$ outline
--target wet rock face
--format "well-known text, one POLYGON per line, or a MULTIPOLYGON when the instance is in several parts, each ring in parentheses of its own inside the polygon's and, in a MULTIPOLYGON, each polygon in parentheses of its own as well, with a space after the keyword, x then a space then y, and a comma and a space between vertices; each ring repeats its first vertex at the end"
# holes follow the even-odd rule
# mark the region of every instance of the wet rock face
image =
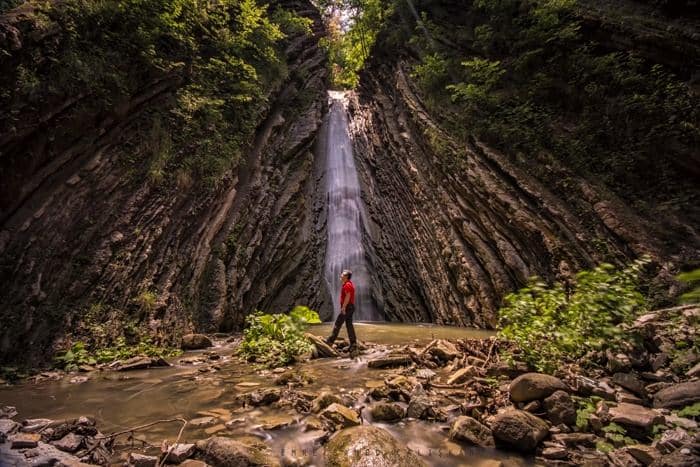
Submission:
POLYGON ((367 212, 365 240, 371 266, 375 273, 372 293, 379 307, 389 319, 413 322, 427 321, 439 323, 490 327, 496 324, 496 312, 504 295, 522 286, 529 276, 537 275, 548 280, 568 278, 575 272, 605 261, 623 263, 647 252, 659 260, 672 252, 652 235, 652 226, 662 233, 665 229, 652 219, 641 219, 637 211, 597 183, 553 161, 546 169, 565 179, 576 180, 566 188, 570 196, 564 199, 530 174, 527 165, 519 162, 517 155, 497 152, 479 141, 461 142, 442 129, 440 119, 427 111, 411 75, 412 63, 405 61, 400 52, 394 51, 370 59, 362 74, 357 97, 351 104, 354 147, 367 212), (595 246, 605 245, 605 253, 595 246))
MULTIPOLYGON (((325 236, 320 181, 316 173, 314 145, 326 105, 324 52, 317 46, 324 29, 316 9, 307 0, 284 0, 279 4, 314 19, 314 36, 289 38, 285 53, 290 78, 269 96, 269 107, 259 123, 257 133, 238 168, 230 170, 214 188, 195 183, 152 184, 125 162, 139 142, 138 128, 151 106, 164 106, 182 83, 169 75, 144 87, 111 116, 74 115, 68 119, 58 110, 47 115, 43 124, 16 134, 0 134, 0 187, 0 283, 0 360, 30 362, 48 359, 66 332, 89 328, 93 323, 103 323, 106 334, 117 337, 128 322, 173 345, 179 345, 179 336, 195 331, 208 332, 240 328, 249 310, 286 311, 299 302, 320 310, 327 299, 322 279, 325 236), (48 125, 66 137, 43 142, 43 128, 48 125), (7 166, 8 161, 21 159, 27 164, 7 166)), ((18 38, 20 46, 41 48, 25 37, 18 38)), ((33 115, 17 115, 20 120, 32 121, 33 115)), ((65 105, 76 104, 70 95, 65 105)))
POLYGON ((328 467, 370 466, 375 467, 412 466, 418 467, 426 465, 417 455, 401 444, 390 434, 385 430, 372 426, 364 425, 345 429, 335 434, 325 447, 324 461, 328 467))

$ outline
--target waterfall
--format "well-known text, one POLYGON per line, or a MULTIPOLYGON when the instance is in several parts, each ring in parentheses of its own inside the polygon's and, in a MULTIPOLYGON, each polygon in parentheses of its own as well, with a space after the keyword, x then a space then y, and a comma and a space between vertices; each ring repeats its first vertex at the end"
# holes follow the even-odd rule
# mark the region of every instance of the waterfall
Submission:
POLYGON ((348 123, 344 92, 329 91, 330 107, 325 126, 325 174, 327 201, 327 243, 324 274, 327 286, 333 301, 333 318, 338 315, 340 308, 340 274, 345 268, 352 271, 352 281, 355 286, 355 309, 354 320, 374 321, 378 319, 370 294, 369 286, 370 280, 368 267, 362 242, 362 227, 363 209, 358 175, 353 156, 352 144, 348 131, 348 123))

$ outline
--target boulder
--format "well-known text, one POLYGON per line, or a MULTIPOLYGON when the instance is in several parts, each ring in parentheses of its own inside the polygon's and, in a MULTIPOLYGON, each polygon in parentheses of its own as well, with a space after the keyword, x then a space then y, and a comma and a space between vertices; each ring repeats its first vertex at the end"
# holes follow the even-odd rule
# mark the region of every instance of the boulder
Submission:
POLYGON ((513 408, 509 408, 504 411, 497 414, 493 417, 491 428, 494 438, 506 445, 524 452, 533 452, 537 446, 548 434, 548 427, 547 423, 535 416, 527 412, 513 408))
POLYGON ((610 420, 627 428, 631 428, 634 430, 642 430, 645 432, 650 432, 653 425, 662 423, 665 419, 662 415, 651 409, 639 405, 626 403, 621 403, 616 406, 609 409, 610 420))
POLYGON ((256 390, 250 393, 245 396, 245 401, 248 405, 257 406, 269 405, 279 400, 281 396, 279 390, 269 388, 271 389, 262 389, 256 390))
POLYGON ((388 432, 380 428, 369 425, 363 425, 342 430, 333 435, 325 447, 324 459, 326 467, 353 467, 357 466, 376 467, 390 467, 401 466, 422 467, 426 465, 415 453, 399 442, 388 432))
POLYGON ((324 391, 319 394, 312 402, 312 411, 317 413, 326 408, 330 405, 334 403, 342 403, 340 397, 330 392, 324 391))
POLYGON ((573 399, 567 392, 561 390, 557 390, 544 400, 544 406, 547 412, 547 418, 551 421, 553 425, 557 425, 564 424, 570 426, 575 425, 577 416, 576 409, 573 399))
POLYGON ((195 333, 191 334, 187 334, 182 337, 181 346, 182 350, 194 350, 208 348, 213 346, 213 344, 209 337, 203 334, 198 334, 195 333))
POLYGON ((532 400, 542 399, 549 396, 557 390, 568 391, 567 386, 559 379, 553 376, 539 373, 527 373, 518 377, 512 381, 509 387, 511 398, 514 402, 528 402, 532 400))
POLYGON ((404 366, 409 365, 413 362, 410 356, 406 355, 386 355, 388 356, 381 357, 371 360, 367 364, 368 368, 386 368, 404 366))
POLYGON ((428 396, 422 395, 424 396, 417 396, 410 399, 405 417, 417 419, 426 419, 434 416, 435 414, 434 408, 435 402, 428 396))
POLYGON ((395 422, 400 420, 406 415, 406 410, 400 405, 396 403, 376 403, 371 409, 371 413, 373 421, 380 421, 395 422))
POLYGON ((265 444, 255 439, 249 438, 234 439, 225 437, 213 437, 197 442, 197 449, 201 452, 201 456, 206 462, 214 467, 238 467, 257 466, 280 467, 279 461, 265 444))
POLYGON ((320 413, 321 418, 330 422, 337 428, 345 428, 361 424, 358 414, 353 410, 338 403, 333 403, 320 413))
POLYGON ((677 408, 692 404, 696 402, 700 401, 700 380, 697 380, 673 385, 657 392, 654 396, 653 403, 654 407, 661 408, 677 408))
POLYGON ((464 416, 459 416, 452 424, 449 434, 450 439, 454 440, 467 442, 478 446, 487 447, 495 447, 495 443, 491 429, 481 423, 472 417, 464 416))

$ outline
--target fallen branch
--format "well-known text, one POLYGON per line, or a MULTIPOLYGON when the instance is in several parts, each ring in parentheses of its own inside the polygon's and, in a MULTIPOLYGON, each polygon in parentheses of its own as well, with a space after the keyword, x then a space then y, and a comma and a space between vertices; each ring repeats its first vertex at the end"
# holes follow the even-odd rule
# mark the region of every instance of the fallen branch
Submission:
POLYGON ((162 467, 171 453, 173 449, 179 442, 181 438, 183 432, 188 422, 185 418, 180 418, 176 420, 178 420, 183 422, 177 437, 175 443, 170 446, 167 451, 158 464, 158 467, 162 467))

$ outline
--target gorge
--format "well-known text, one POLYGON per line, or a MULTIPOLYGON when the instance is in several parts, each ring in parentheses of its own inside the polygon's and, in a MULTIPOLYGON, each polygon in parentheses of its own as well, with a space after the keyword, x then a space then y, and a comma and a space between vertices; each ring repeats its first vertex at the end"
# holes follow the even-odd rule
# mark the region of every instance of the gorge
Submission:
MULTIPOLYGON (((334 254, 367 259, 356 266, 365 318, 494 328, 502 296, 520 287, 533 274, 549 280, 569 278, 573 272, 606 261, 620 264, 647 253, 656 263, 654 287, 661 303, 678 290, 671 277, 700 259, 695 165, 690 151, 682 163, 693 169, 673 173, 668 183, 690 187, 677 195, 672 209, 640 209, 655 193, 624 193, 544 153, 526 162, 521 149, 512 152, 471 136, 465 139, 452 133, 452 125, 433 110, 415 72, 416 57, 425 45, 394 46, 395 36, 411 35, 415 18, 401 1, 381 31, 361 74, 358 89, 346 97, 351 143, 335 134, 346 117, 337 100, 328 105, 326 56, 319 44, 325 33, 321 15, 311 3, 296 0, 275 2, 275 7, 307 17, 308 31, 293 30, 282 43, 283 80, 273 80, 255 114, 247 118, 255 136, 240 149, 214 146, 212 154, 241 153, 237 161, 208 180, 191 169, 185 154, 196 152, 168 120, 180 110, 162 114, 155 110, 173 108, 196 76, 176 62, 168 69, 128 75, 134 92, 109 97, 106 104, 91 105, 103 83, 53 90, 41 80, 76 46, 59 8, 42 14, 31 1, 3 14, 0 23, 5 88, 1 134, 2 176, 0 247, 2 280, 0 348, 3 362, 40 361, 73 339, 87 339, 99 347, 136 326, 160 342, 172 342, 188 331, 229 331, 241 328, 246 315, 257 309, 277 313, 303 303, 330 320, 337 305, 329 287, 342 266, 334 254), (340 182, 334 165, 342 155, 344 166, 357 165, 359 187, 349 181, 340 182), (32 69, 34 79, 22 88, 10 82, 32 69), (337 223, 347 216, 362 229, 350 232, 337 223), (355 203, 360 189, 365 213, 355 203), (330 136, 322 137, 324 114, 330 136), (38 14, 48 15, 45 24, 35 22, 38 14), (36 58, 38 50, 54 61, 36 58)), ((678 53, 664 57, 642 48, 638 51, 685 76, 697 72, 682 66, 698 57, 698 41, 687 38, 693 24, 690 18, 671 32, 656 30, 661 42, 678 53)), ((588 29, 593 15, 599 23, 594 36, 608 48, 624 48, 603 10, 581 1, 588 29)), ((449 21, 471 24, 454 3, 414 4, 440 27, 449 21)), ((618 14, 628 14, 623 1, 618 14)))
POLYGON ((103 465, 204 467, 237 465, 420 466, 695 466, 700 460, 700 11, 696 0, 271 0, 0 0, 0 465, 103 465), (339 275, 350 268, 356 291, 358 346, 324 340, 339 312, 339 275))

